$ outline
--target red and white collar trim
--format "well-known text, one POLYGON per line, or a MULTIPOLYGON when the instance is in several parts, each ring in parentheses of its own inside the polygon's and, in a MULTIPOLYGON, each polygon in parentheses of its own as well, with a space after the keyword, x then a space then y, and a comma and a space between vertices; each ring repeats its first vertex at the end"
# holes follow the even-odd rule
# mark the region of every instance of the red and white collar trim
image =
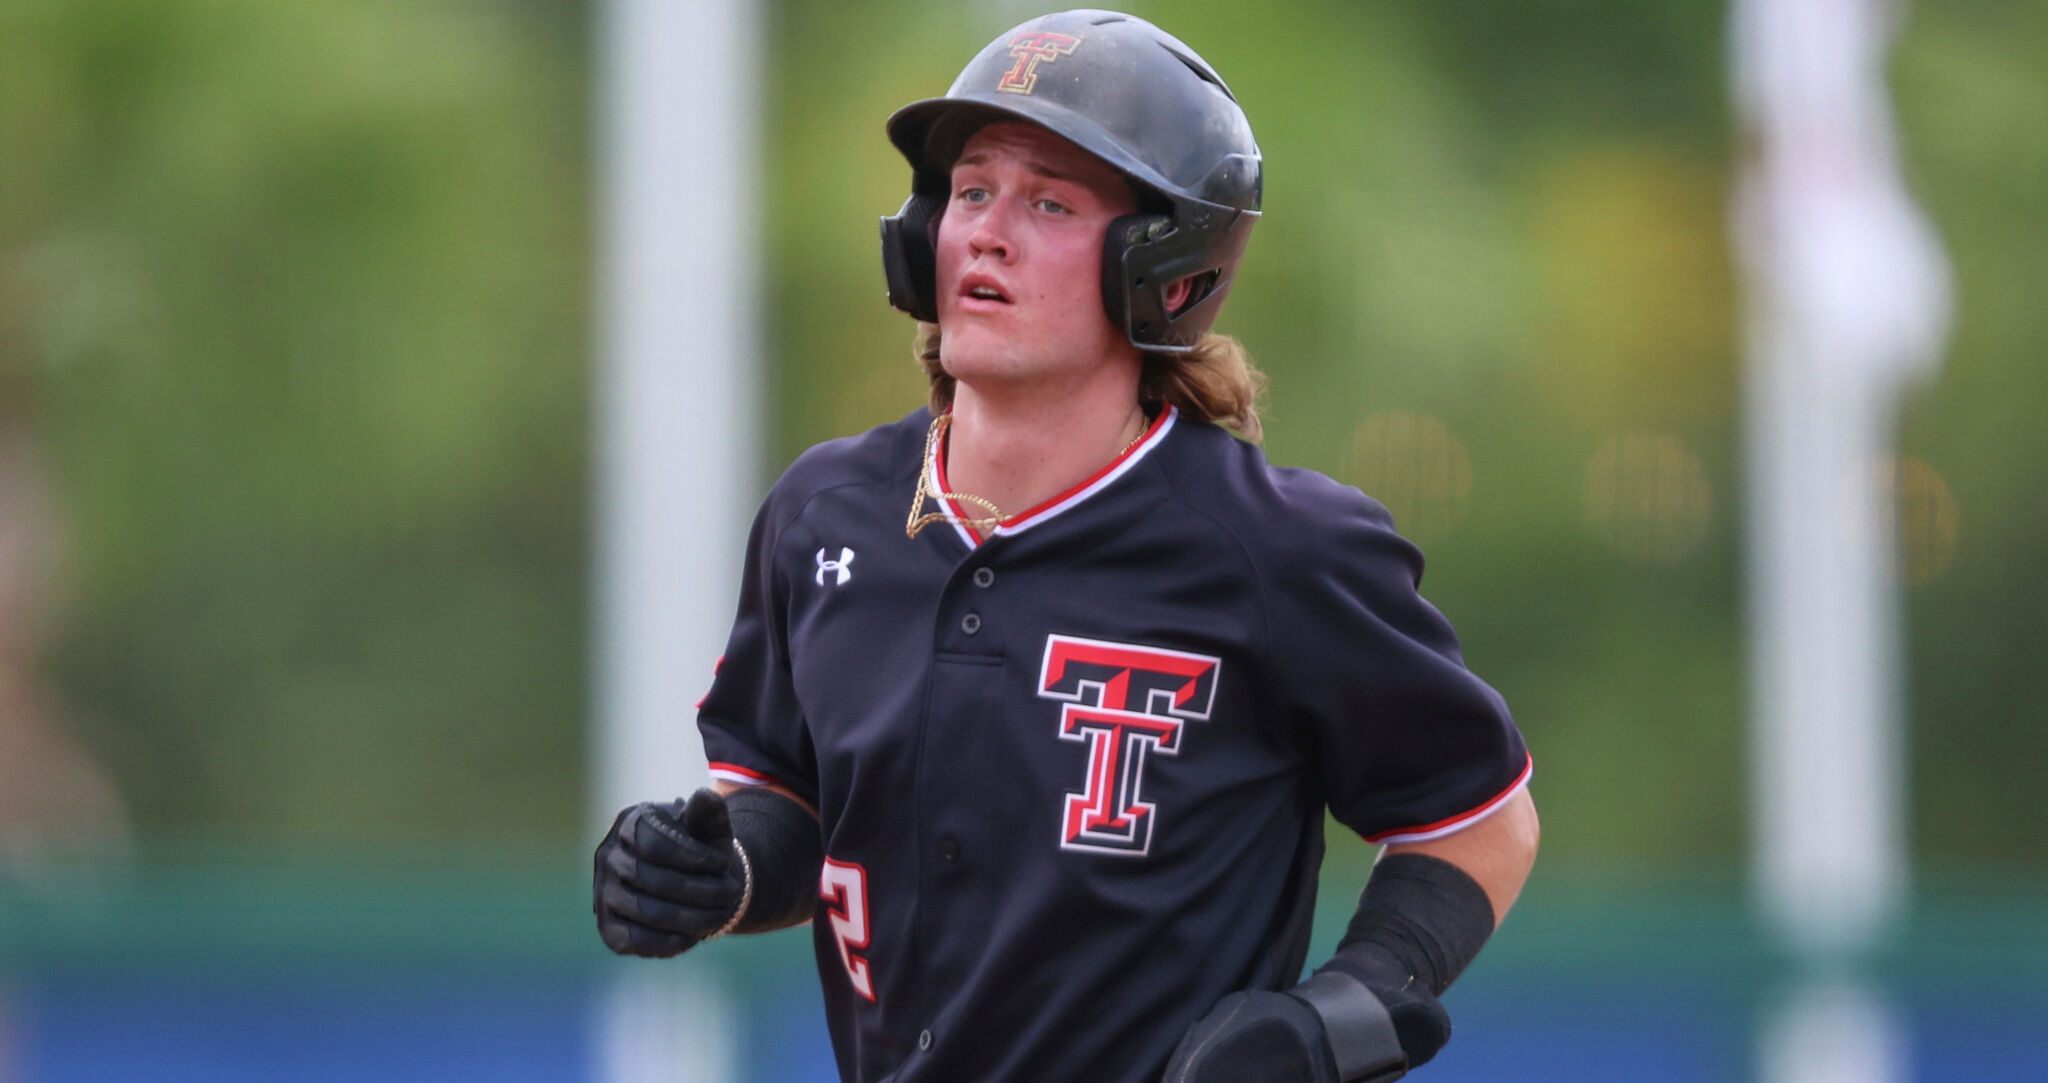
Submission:
MULTIPOLYGON (((1149 428, 1136 442, 1094 474, 1063 493, 1021 513, 1007 516, 988 534, 992 537, 1014 535, 1053 518, 1114 483, 1161 443, 1177 418, 1177 408, 1167 404, 1149 428)), ((950 500, 940 497, 938 503, 955 521, 950 523, 970 549, 985 540, 977 530, 957 520, 975 517, 950 500)), ((943 441, 933 459, 933 484, 937 492, 949 492, 945 472, 946 448, 943 441)))

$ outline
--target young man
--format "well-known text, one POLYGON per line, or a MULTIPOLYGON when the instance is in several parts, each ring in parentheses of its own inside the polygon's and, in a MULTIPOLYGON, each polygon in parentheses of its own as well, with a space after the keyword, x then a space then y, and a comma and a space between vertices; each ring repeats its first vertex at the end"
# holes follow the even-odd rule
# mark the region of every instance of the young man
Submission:
POLYGON ((671 956, 710 936, 812 922, 839 1069, 847 1080, 1390 1080, 1433 1056, 1450 1034, 1438 996, 1475 954, 1522 887, 1537 845, 1526 750, 1497 694, 1464 668, 1451 628, 1415 591, 1421 560, 1374 502, 1313 472, 1275 468, 1217 422, 1256 438, 1256 378, 1231 340, 1208 333, 1259 211, 1260 163, 1247 123, 1221 79, 1184 44, 1131 16, 1079 10, 1032 20, 983 49, 945 97, 912 104, 890 118, 890 136, 914 166, 913 198, 883 229, 892 301, 919 317, 933 404, 896 423, 811 449, 778 481, 755 522, 732 640, 699 718, 718 791, 623 811, 597 853, 595 907, 604 941, 619 953, 671 956), (1326 811, 1386 849, 1336 956, 1301 983, 1326 811))

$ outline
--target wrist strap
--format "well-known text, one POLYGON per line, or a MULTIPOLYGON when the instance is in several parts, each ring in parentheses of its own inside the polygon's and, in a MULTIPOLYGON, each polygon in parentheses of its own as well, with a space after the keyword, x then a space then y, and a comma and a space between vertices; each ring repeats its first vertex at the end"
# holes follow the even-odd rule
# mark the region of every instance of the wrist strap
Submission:
POLYGON ((1287 992, 1308 1004, 1320 1016, 1334 1056, 1339 1080, 1343 1083, 1387 1083, 1405 1076, 1408 1064, 1387 1009, 1376 996, 1357 979, 1340 971, 1324 970, 1287 992))

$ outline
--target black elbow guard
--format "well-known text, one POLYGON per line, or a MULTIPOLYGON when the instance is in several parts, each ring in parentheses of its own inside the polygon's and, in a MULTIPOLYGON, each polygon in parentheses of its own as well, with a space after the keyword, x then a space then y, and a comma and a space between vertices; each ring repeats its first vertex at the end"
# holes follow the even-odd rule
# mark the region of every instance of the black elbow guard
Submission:
POLYGON ((820 825, 815 817, 794 800, 766 789, 743 789, 725 796, 735 841, 744 854, 752 882, 749 900, 733 931, 753 934, 800 924, 811 919, 818 901, 818 884, 824 855, 820 825))

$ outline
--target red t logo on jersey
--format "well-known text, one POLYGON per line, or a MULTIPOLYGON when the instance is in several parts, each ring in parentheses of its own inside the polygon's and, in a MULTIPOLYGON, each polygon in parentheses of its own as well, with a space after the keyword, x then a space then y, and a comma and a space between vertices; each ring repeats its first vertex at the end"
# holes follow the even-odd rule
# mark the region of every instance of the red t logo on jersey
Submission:
POLYGON ((1017 35, 1010 43, 1009 51, 1016 61, 999 80, 997 90, 1030 95, 1035 87, 1037 65, 1042 61, 1049 62, 1062 55, 1071 54, 1080 43, 1080 38, 1051 32, 1030 32, 1017 35))
POLYGON ((1213 705, 1220 658, 1164 649, 1053 635, 1048 637, 1038 688, 1039 696, 1063 701, 1059 739, 1087 742, 1090 756, 1084 790, 1067 794, 1061 828, 1062 849, 1143 856, 1149 850, 1156 808, 1139 797, 1145 764, 1149 754, 1177 755, 1184 720, 1206 720, 1213 705))

